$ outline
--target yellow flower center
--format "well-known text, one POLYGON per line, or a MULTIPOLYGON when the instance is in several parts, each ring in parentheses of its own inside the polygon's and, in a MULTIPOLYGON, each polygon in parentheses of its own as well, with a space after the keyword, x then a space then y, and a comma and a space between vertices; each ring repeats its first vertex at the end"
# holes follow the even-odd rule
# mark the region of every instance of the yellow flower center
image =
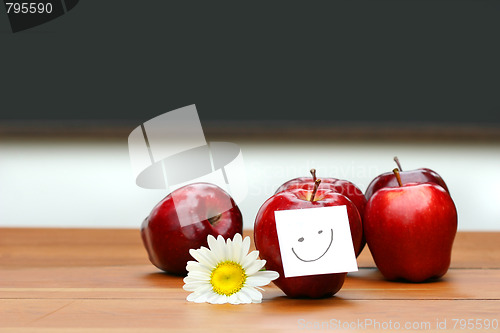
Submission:
POLYGON ((214 269, 211 274, 210 282, 212 286, 214 292, 220 295, 224 295, 229 296, 233 294, 238 292, 243 286, 246 280, 246 275, 244 270, 241 265, 232 261, 225 261, 218 264, 214 269))

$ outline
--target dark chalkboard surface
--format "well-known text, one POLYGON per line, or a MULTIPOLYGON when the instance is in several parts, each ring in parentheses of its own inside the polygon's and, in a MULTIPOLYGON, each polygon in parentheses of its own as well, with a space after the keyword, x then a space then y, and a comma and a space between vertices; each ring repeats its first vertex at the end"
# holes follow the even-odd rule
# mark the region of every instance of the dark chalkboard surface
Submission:
POLYGON ((182 106, 196 104, 202 121, 265 121, 385 122, 409 122, 500 125, 500 1, 289 1, 224 1, 82 0, 75 8, 53 21, 24 31, 12 33, 5 11, 0 11, 0 58, 2 66, 0 84, 0 120, 133 120, 142 121, 182 106))

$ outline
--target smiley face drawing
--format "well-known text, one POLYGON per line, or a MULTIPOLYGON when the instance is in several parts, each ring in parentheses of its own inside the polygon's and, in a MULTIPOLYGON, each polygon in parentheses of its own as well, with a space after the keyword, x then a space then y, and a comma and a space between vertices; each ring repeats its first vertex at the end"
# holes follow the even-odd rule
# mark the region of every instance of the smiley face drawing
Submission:
POLYGON ((324 207, 275 211, 275 219, 283 272, 286 278, 290 277, 337 273, 357 270, 357 264, 352 241, 346 206, 329 206, 324 207))
POLYGON ((324 233, 322 229, 318 230, 317 234, 321 236, 317 237, 310 237, 309 236, 307 240, 303 237, 301 237, 297 240, 300 244, 306 241, 308 241, 311 243, 308 245, 318 247, 318 243, 321 242, 323 243, 324 240, 328 241, 328 242, 324 244, 328 244, 325 249, 323 253, 316 258, 314 259, 305 259, 298 255, 296 250, 295 250, 293 246, 291 249, 294 255, 300 260, 304 262, 313 262, 318 260, 322 258, 329 250, 333 242, 333 229, 330 229, 330 233, 324 233), (330 237, 321 237, 325 236, 325 234, 330 237), (310 239, 313 238, 315 239, 310 239))

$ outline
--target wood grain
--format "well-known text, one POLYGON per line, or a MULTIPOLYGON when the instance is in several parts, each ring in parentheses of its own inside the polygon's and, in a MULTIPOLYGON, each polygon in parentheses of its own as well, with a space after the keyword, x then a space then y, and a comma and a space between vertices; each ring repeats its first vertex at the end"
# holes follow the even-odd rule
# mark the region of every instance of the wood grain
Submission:
MULTIPOLYGON (((0 293, 2 298, 47 298, 68 299, 82 297, 96 299, 103 298, 123 299, 127 298, 172 299, 184 299, 188 293, 182 290, 183 278, 162 273, 150 264, 141 266, 87 267, 8 269, 3 269, 0 279, 0 293)), ((442 279, 426 283, 389 282, 385 280, 376 269, 361 269, 357 272, 350 273, 342 289, 337 295, 342 298, 351 300, 382 299, 412 299, 416 300, 455 299, 467 300, 472 299, 487 299, 496 300, 500 299, 500 289, 491 288, 500 280, 500 270, 466 269, 451 269, 442 279)), ((285 296, 275 285, 267 286, 265 295, 270 298, 285 296)))
MULTIPOLYGON (((265 301, 260 304, 242 305, 234 306, 227 304, 222 305, 194 304, 182 301, 155 299, 106 299, 102 300, 88 299, 62 300, 58 299, 38 300, 4 300, 0 306, 3 317, 0 322, 0 327, 23 327, 27 332, 29 327, 50 328, 90 328, 94 329, 111 328, 134 328, 139 332, 147 328, 161 328, 174 331, 188 330, 217 331, 224 329, 230 332, 251 331, 279 331, 283 332, 300 331, 302 326, 313 326, 324 323, 331 326, 334 321, 349 322, 359 322, 376 321, 380 323, 398 322, 402 324, 408 323, 427 326, 431 329, 436 329, 436 321, 448 320, 448 329, 452 325, 451 318, 498 318, 498 301, 452 300, 423 301, 399 300, 381 300, 376 302, 369 300, 346 300, 339 297, 311 301, 280 298, 265 301), (23 312, 22 318, 18 315, 23 312)), ((367 327, 366 331, 378 331, 373 327, 367 327)))
MULTIPOLYGON (((76 266, 141 265, 150 263, 140 238, 139 230, 135 229, 60 229, 44 228, 38 229, 0 228, 0 267, 39 267, 76 266)), ((478 232, 459 232, 456 237, 453 248, 451 268, 500 268, 500 233, 478 232)), ((365 247, 358 260, 358 266, 363 267, 375 267, 369 248, 365 247)), ((245 230, 243 235, 253 237, 253 231, 245 230)))
POLYGON ((361 270, 349 274, 343 287, 333 298, 317 300, 289 299, 273 284, 265 288, 263 303, 233 306, 188 303, 185 299, 188 293, 182 289, 182 278, 162 273, 149 263, 137 230, 90 229, 0 229, 0 332, 70 332, 147 332, 236 331, 240 332, 271 331, 286 332, 310 330, 338 330, 346 325, 361 331, 409 331, 418 328, 426 331, 453 332, 461 331, 459 319, 500 320, 500 259, 500 233, 459 233, 455 243, 451 268, 443 279, 426 283, 391 282, 384 280, 374 266, 369 253, 366 249, 358 260, 361 270))
MULTIPOLYGON (((454 242, 452 253, 451 267, 456 268, 500 268, 500 232, 458 232, 454 242)), ((375 267, 369 248, 365 248, 358 258, 358 267, 375 267)))

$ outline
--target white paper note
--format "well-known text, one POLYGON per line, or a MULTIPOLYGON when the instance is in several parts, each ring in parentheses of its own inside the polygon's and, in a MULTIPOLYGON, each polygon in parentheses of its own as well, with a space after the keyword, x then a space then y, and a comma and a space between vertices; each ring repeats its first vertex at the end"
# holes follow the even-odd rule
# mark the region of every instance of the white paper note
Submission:
POLYGON ((275 219, 285 277, 303 276, 312 275, 357 271, 358 269, 351 236, 346 206, 331 206, 326 207, 290 210, 275 211, 275 219))

